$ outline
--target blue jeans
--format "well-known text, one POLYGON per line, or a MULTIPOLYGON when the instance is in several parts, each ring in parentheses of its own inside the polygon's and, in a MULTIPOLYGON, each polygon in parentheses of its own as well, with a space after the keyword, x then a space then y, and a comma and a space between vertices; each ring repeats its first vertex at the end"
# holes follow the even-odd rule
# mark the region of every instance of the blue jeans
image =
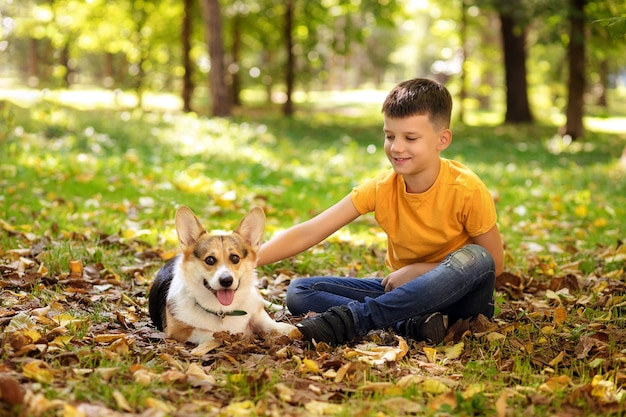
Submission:
POLYGON ((489 252, 479 245, 469 244, 447 256, 437 267, 417 278, 386 293, 379 278, 321 277, 302 278, 292 281, 287 289, 286 304, 291 313, 295 315, 303 315, 310 311, 323 312, 334 306, 347 305, 354 317, 356 335, 361 336, 374 329, 397 328, 405 320, 415 316, 427 315, 434 312, 439 312, 449 317, 449 322, 454 323, 457 319, 472 318, 482 314, 492 319, 494 311, 495 264, 489 252))

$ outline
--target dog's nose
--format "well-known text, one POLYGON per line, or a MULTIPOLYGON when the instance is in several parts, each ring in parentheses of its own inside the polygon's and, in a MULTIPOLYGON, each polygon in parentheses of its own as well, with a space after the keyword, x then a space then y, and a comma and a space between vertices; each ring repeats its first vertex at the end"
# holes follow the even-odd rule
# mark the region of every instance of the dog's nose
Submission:
POLYGON ((222 287, 226 288, 230 287, 233 283, 233 277, 230 275, 224 275, 219 278, 219 282, 222 287))

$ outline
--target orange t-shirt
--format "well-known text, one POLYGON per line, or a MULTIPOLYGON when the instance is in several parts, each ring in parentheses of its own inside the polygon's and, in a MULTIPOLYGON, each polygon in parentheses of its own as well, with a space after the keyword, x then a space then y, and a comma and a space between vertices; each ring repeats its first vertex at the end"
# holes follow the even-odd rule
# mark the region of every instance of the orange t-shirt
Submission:
POLYGON ((496 223, 497 216, 492 196, 478 176, 460 162, 442 158, 438 177, 430 188, 423 193, 415 194, 407 193, 403 177, 390 170, 354 188, 352 192, 352 200, 358 212, 362 214, 373 212, 378 223, 387 234, 387 246, 386 265, 393 270, 418 262, 441 262, 447 255, 471 242, 471 238, 489 231, 496 223))

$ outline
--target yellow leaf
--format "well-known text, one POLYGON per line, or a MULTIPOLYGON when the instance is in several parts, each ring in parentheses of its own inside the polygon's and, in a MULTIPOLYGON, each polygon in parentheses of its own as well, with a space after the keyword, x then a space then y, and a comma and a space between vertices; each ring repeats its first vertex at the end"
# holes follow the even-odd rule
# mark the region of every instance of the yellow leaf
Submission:
POLYGON ((245 401, 232 402, 222 410, 223 414, 220 415, 225 415, 231 417, 246 417, 254 415, 254 411, 255 405, 253 401, 249 400, 243 400, 245 401))
POLYGON ((570 377, 566 375, 561 375, 559 376, 554 376, 548 379, 545 383, 540 386, 540 390, 552 393, 567 388, 571 381, 570 377))
MULTIPOLYGON (((188 368, 186 374, 189 377, 195 378, 195 379, 203 381, 207 381, 213 383, 215 382, 215 378, 211 375, 207 374, 199 365, 195 363, 191 363, 188 368)), ((230 378, 232 382, 238 382, 244 376, 241 374, 233 374, 230 378), (234 379, 237 375, 241 378, 236 381, 234 379)))
POLYGON ((220 346, 221 346, 221 341, 217 341, 216 339, 212 339, 212 340, 207 341, 199 345, 191 351, 191 355, 198 357, 200 357, 209 352, 215 349, 220 346))
POLYGON ((73 335, 64 335, 60 336, 57 336, 51 343, 50 341, 50 345, 56 346, 60 348, 62 348, 68 345, 71 340, 73 339, 73 335))
POLYGON ((343 411, 343 406, 339 404, 317 401, 311 401, 305 404, 305 409, 311 413, 318 415, 331 415, 338 414, 343 411))
POLYGON ((291 388, 287 386, 283 383, 279 383, 274 386, 278 394, 278 398, 282 401, 287 402, 292 402, 295 394, 295 391, 291 388))
POLYGON ((46 363, 40 360, 34 360, 26 364, 25 364, 22 370, 24 377, 35 380, 39 382, 47 384, 51 384, 54 380, 54 376, 53 372, 46 363))
POLYGON ((577 217, 582 218, 586 217, 588 214, 588 207, 584 205, 578 205, 575 209, 575 211, 574 212, 577 217))
POLYGON ((38 341, 41 337, 41 336, 38 331, 28 329, 24 329, 14 333, 16 334, 20 334, 30 339, 33 343, 38 341))
POLYGON ((397 385, 402 388, 405 389, 411 386, 420 384, 424 381, 424 377, 420 375, 415 375, 411 374, 413 375, 406 375, 402 377, 398 380, 397 385))
POLYGON ((76 321, 80 321, 81 320, 77 320, 77 318, 68 313, 62 313, 53 318, 55 322, 59 324, 59 326, 66 326, 76 321))
POLYGON ((449 406, 451 409, 455 409, 458 405, 458 402, 456 396, 453 392, 446 392, 438 396, 428 403, 428 407, 430 410, 435 411, 445 405, 449 406))
POLYGON ((549 365, 553 367, 555 367, 560 363, 561 363, 563 359, 565 356, 565 351, 561 351, 553 360, 549 362, 549 365))
POLYGON ((305 358, 302 361, 301 373, 318 373, 320 372, 320 368, 317 362, 311 359, 305 358))
POLYGON ((84 411, 78 409, 78 408, 73 405, 64 402, 63 407, 63 417, 85 417, 86 415, 84 411))
POLYGON ((425 347, 424 346, 423 350, 427 358, 428 362, 433 363, 434 363, 436 359, 436 355, 437 351, 435 348, 425 347))
POLYGON ((450 391, 450 388, 440 381, 436 379, 429 378, 423 381, 421 385, 422 389, 426 392, 434 394, 441 394, 450 391))
POLYGON ((558 307, 554 309, 554 323, 557 324, 561 324, 566 321, 567 317, 567 310, 563 307, 558 307))
POLYGON ((473 383, 468 386, 462 394, 462 397, 467 400, 468 399, 472 398, 476 395, 485 391, 485 384, 483 383, 473 383))
POLYGON ((506 336, 500 333, 496 332, 489 332, 491 333, 487 334, 487 339, 489 342, 493 342, 507 338, 506 337, 506 336))
POLYGON ((172 413, 172 414, 177 411, 175 407, 157 399, 150 397, 145 400, 145 406, 148 408, 156 409, 162 411, 166 413, 172 413))
POLYGON ((100 367, 95 369, 95 371, 104 381, 108 381, 120 370, 117 367, 113 368, 104 367, 100 367))
POLYGON ((337 371, 337 373, 335 377, 335 382, 338 383, 342 381, 350 368, 351 368, 351 363, 344 363, 337 371))
POLYGON ((228 376, 228 380, 232 383, 236 384, 241 382, 245 379, 245 375, 241 373, 236 373, 228 376))
POLYGON ((593 226, 597 228, 602 228, 607 226, 608 222, 606 218, 600 217, 602 218, 598 218, 593 221, 593 226))
POLYGON ((402 395, 402 389, 398 386, 390 382, 366 382, 363 386, 359 387, 359 391, 360 390, 368 392, 374 392, 384 394, 390 396, 402 395))
POLYGON ((117 407, 124 411, 131 412, 133 411, 133 409, 128 402, 121 392, 117 390, 113 391, 112 396, 116 403, 117 407))
POLYGON ((69 262, 70 272, 70 276, 75 277, 82 277, 83 273, 83 268, 82 261, 80 260, 70 260, 69 262))
POLYGON ((139 369, 134 372, 133 373, 133 377, 135 382, 141 385, 148 385, 156 376, 156 375, 144 369, 139 369))
POLYGON ((463 352, 464 346, 464 342, 460 342, 452 346, 444 348, 444 354, 447 358, 451 360, 459 358, 463 352))
POLYGON ((506 417, 507 401, 508 395, 506 391, 503 391, 502 393, 496 401, 495 407, 496 406, 497 417, 506 417))
POLYGON ((120 339, 122 339, 126 336, 123 334, 100 334, 95 336, 95 342, 100 343, 110 343, 120 339))
POLYGON ((608 380, 604 380, 602 376, 598 374, 594 376, 591 383, 592 387, 591 395, 597 398, 600 402, 607 403, 620 402, 624 400, 625 392, 616 388, 613 382, 608 380))

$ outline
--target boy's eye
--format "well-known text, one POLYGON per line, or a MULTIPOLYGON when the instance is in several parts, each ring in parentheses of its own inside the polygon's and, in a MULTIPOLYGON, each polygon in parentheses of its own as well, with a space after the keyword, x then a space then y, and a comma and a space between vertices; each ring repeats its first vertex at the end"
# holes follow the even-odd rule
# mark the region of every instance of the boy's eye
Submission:
POLYGON ((385 135, 385 140, 393 140, 394 138, 394 137, 389 135, 385 135))
POLYGON ((407 137, 406 140, 410 141, 414 141, 418 139, 419 138, 411 137, 407 137))

